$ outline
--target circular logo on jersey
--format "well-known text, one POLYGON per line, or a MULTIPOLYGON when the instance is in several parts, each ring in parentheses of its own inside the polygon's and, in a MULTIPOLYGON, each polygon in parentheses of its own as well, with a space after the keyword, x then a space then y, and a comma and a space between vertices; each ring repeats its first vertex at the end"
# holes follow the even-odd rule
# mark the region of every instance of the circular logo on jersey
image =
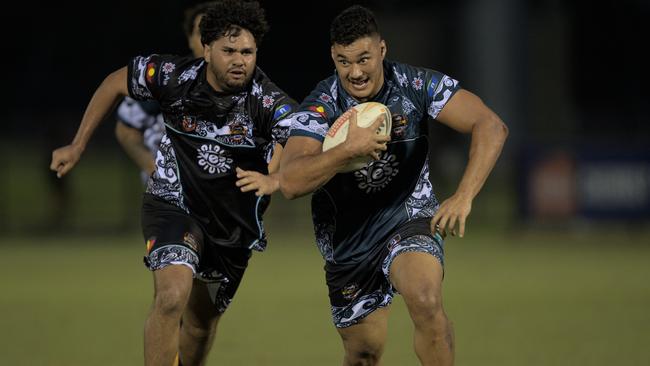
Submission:
POLYGON ((362 169, 355 171, 354 175, 358 182, 359 182, 358 187, 366 193, 371 193, 376 192, 386 187, 395 175, 399 172, 397 158, 395 154, 384 153, 384 155, 378 160, 372 162, 362 169))
POLYGON ((200 147, 200 149, 197 149, 198 155, 197 157, 198 161, 198 165, 202 167, 206 171, 211 174, 220 174, 231 170, 232 158, 228 157, 226 151, 222 149, 219 145, 205 144, 200 147))

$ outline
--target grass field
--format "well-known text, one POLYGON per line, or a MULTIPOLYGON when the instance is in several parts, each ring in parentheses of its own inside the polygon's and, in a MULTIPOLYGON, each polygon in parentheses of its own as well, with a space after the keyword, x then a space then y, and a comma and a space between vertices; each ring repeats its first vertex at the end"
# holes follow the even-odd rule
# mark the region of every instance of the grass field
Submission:
MULTIPOLYGON (((511 233, 507 234, 470 232, 465 239, 447 241, 447 262, 444 294, 446 310, 455 323, 457 347, 457 365, 650 365, 650 233, 598 233, 587 232, 570 234, 511 233)), ((151 301, 151 275, 142 265, 143 246, 137 233, 109 237, 11 238, 0 239, 3 257, 0 273, 2 292, 0 299, 0 365, 140 365, 142 358, 142 326, 151 301)), ((338 336, 331 323, 320 258, 308 232, 284 231, 269 228, 271 244, 267 252, 254 255, 237 297, 222 320, 209 365, 338 365, 342 354, 338 336)), ((399 296, 392 306, 388 342, 384 358, 384 365, 418 365, 411 344, 412 326, 399 296)))

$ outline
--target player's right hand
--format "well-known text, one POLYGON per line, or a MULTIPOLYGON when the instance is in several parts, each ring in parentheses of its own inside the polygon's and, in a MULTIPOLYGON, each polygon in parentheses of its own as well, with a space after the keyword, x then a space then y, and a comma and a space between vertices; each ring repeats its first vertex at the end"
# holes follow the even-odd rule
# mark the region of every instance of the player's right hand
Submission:
POLYGON ((467 218, 471 211, 472 205, 472 199, 466 195, 456 193, 441 203, 430 223, 432 233, 439 232, 444 238, 449 232, 453 236, 459 235, 460 239, 464 236, 466 223, 467 218))
POLYGON ((57 149, 52 152, 52 161, 50 167, 50 169, 56 172, 58 178, 62 177, 66 174, 73 168, 80 158, 82 152, 82 148, 76 145, 72 144, 57 149))
POLYGON ((356 116, 357 112, 354 108, 345 113, 350 113, 349 118, 348 134, 344 143, 347 145, 348 150, 353 157, 370 156, 377 160, 379 159, 379 153, 388 149, 386 143, 391 140, 389 135, 386 136, 378 134, 379 129, 384 120, 384 116, 379 116, 368 128, 358 127, 356 116))
POLYGON ((244 170, 236 166, 236 175, 238 179, 236 182, 236 186, 243 192, 255 191, 256 196, 270 195, 279 189, 279 174, 270 174, 266 175, 256 171, 248 170, 244 170))

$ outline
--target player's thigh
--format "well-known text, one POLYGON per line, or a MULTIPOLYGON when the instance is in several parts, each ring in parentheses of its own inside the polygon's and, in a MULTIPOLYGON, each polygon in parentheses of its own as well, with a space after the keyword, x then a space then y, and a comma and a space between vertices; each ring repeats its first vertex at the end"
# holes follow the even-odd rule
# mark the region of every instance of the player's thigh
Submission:
POLYGON ((392 266, 390 278, 391 282, 395 288, 402 296, 406 298, 428 296, 434 296, 439 297, 441 291, 443 270, 441 264, 436 258, 426 253, 420 252, 409 252, 404 253, 397 257, 392 266))
POLYGON ((182 312, 186 305, 190 296, 192 290, 193 274, 192 270, 188 267, 183 265, 169 265, 157 270, 153 271, 154 285, 154 299, 156 307, 161 311, 172 312, 182 312))
POLYGON ((387 306, 375 310, 355 324, 350 326, 337 329, 347 352, 363 352, 368 351, 381 353, 386 342, 388 318, 391 307, 387 306))
POLYGON ((435 296, 437 299, 440 295, 443 276, 443 251, 441 238, 428 235, 416 235, 404 239, 396 245, 390 253, 386 269, 389 280, 395 288, 405 299, 435 296))

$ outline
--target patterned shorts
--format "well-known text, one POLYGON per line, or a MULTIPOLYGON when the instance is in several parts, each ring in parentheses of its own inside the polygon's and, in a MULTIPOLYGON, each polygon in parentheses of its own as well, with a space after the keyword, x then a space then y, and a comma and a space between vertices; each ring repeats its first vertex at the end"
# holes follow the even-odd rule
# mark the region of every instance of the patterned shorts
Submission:
POLYGON ((397 292, 390 282, 390 268, 396 257, 403 253, 410 252, 423 252, 434 256, 444 265, 443 239, 438 233, 431 235, 429 226, 430 218, 424 218, 411 221, 399 228, 369 256, 363 262, 346 265, 327 263, 325 267, 333 321, 337 328, 348 327, 357 323, 377 309, 389 305, 397 292))
POLYGON ((212 301, 219 312, 223 313, 231 302, 241 281, 251 255, 251 250, 246 248, 233 248, 216 245, 206 240, 201 227, 192 216, 175 206, 160 200, 146 193, 143 200, 142 215, 142 225, 147 253, 144 259, 145 265, 152 271, 158 270, 170 265, 183 265, 188 267, 194 272, 194 277, 206 283, 212 301))

